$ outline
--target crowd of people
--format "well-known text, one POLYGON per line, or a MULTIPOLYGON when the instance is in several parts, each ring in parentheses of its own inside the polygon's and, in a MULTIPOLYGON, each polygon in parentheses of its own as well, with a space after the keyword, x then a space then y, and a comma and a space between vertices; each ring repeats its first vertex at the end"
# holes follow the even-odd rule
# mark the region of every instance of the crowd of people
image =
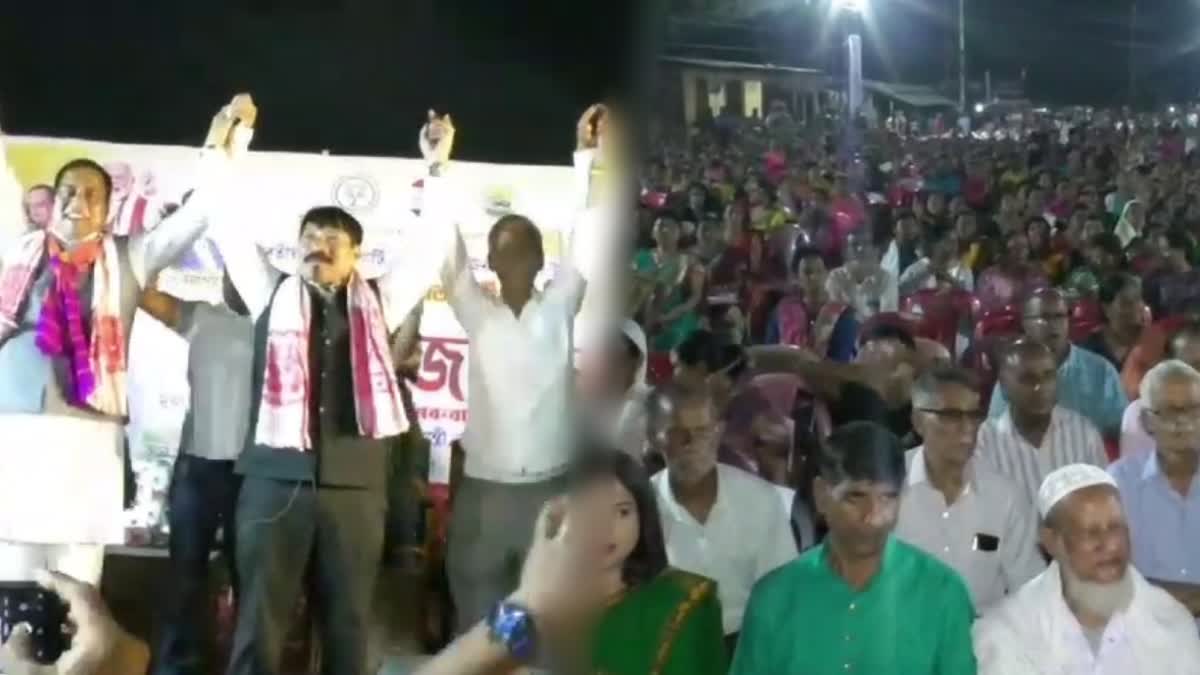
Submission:
POLYGON ((1199 672, 1200 580, 1196 528, 1200 522, 1200 364, 1194 352, 1200 324, 1198 165, 1184 116, 1118 126, 1108 114, 1086 120, 1030 115, 1021 134, 901 134, 888 127, 850 133, 796 124, 782 103, 764 120, 719 116, 676 135, 659 133, 643 166, 635 242, 627 348, 647 363, 647 381, 630 383, 625 395, 647 401, 643 437, 625 436, 655 475, 669 563, 716 580, 733 672, 902 672, 906 673, 1199 672), (703 391, 704 406, 669 398, 676 386, 703 391), (782 520, 794 536, 782 549, 777 534, 782 520))
MULTIPOLYGON (((303 592, 314 599, 324 673, 368 673, 368 624, 383 549, 392 440, 417 427, 403 396, 419 333, 419 303, 435 274, 471 344, 464 460, 454 480, 446 566, 458 638, 419 672, 469 675, 524 669, 642 675, 893 673, 939 675, 1062 673, 1200 674, 1200 272, 1193 268, 1200 231, 1200 160, 1178 126, 1034 125, 1018 138, 898 135, 887 127, 845 135, 796 124, 781 104, 765 120, 716 118, 678 135, 652 138, 635 217, 627 219, 616 166, 621 128, 609 109, 596 105, 580 118, 574 162, 582 188, 562 265, 544 289, 534 283, 546 260, 538 227, 520 215, 503 215, 489 232, 487 262, 500 281, 495 295, 477 283, 455 220, 452 119, 432 113, 419 138, 430 168, 419 218, 440 252, 369 283, 355 272, 363 226, 343 209, 316 206, 298 224, 301 268, 281 276, 245 241, 223 235, 209 210, 250 137, 257 111, 239 96, 215 118, 203 160, 212 177, 160 225, 121 239, 107 234, 112 177, 87 159, 66 164, 55 178, 49 224, 8 245, 0 274, 0 432, 33 429, 72 451, 109 458, 72 465, 25 459, 34 486, 121 481, 124 353, 134 310, 139 306, 190 339, 192 401, 170 500, 174 578, 161 646, 151 651, 115 626, 95 594, 107 541, 95 526, 120 491, 84 491, 51 522, 0 517, 0 581, 35 578, 69 602, 77 637, 58 672, 142 674, 153 656, 157 673, 201 673, 203 567, 222 527, 239 611, 229 674, 278 674, 294 603, 303 592), (632 245, 621 310, 603 335, 574 334, 595 270, 572 254, 624 236, 632 245), (221 306, 182 303, 154 289, 153 279, 208 228, 227 265, 221 306)), ((6 672, 26 672, 30 635, 20 630, 4 649, 6 672)))

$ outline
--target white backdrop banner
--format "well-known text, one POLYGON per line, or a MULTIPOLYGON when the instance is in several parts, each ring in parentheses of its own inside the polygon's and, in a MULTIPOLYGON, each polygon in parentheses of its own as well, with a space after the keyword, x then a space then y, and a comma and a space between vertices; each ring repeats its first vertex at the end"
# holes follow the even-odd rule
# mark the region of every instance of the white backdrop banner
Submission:
MULTIPOLYGON (((409 255, 441 255, 437 252, 403 251, 409 229, 424 225, 414 213, 420 208, 424 162, 414 159, 390 159, 265 152, 253 152, 240 161, 237 185, 220 217, 235 219, 234 225, 249 246, 257 244, 268 250, 273 263, 284 270, 295 268, 297 235, 302 214, 313 206, 336 204, 348 210, 362 222, 365 232, 362 272, 371 278, 409 255)), ((120 235, 153 227, 189 194, 199 155, 194 148, 103 143, 49 138, 11 137, 7 139, 8 160, 24 189, 51 182, 57 168, 70 159, 87 156, 106 166, 114 178, 113 227, 120 235)), ((188 401, 186 341, 146 314, 139 314, 131 337, 130 366, 131 423, 129 429, 130 450, 139 479, 139 505, 133 517, 141 525, 157 522, 188 401)), ((572 219, 573 169, 565 167, 455 163, 453 173, 454 188, 461 193, 459 223, 480 280, 495 283, 482 262, 486 253, 486 233, 498 216, 511 211, 528 216, 543 230, 548 263, 542 283, 555 272, 561 243, 558 229, 572 219)), ((467 417, 466 383, 468 344, 439 287, 433 285, 425 300, 422 324, 423 360, 413 393, 422 426, 434 446, 430 480, 444 483, 449 477, 449 444, 462 434, 467 417)), ((220 298, 223 263, 216 246, 206 237, 158 279, 160 289, 183 300, 216 302, 220 298)))

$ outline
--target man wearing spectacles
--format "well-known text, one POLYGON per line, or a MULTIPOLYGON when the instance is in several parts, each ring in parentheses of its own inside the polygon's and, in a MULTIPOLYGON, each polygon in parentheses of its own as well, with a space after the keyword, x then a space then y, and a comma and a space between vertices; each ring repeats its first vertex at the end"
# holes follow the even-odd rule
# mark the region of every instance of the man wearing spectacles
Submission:
MULTIPOLYGON (((1078 412, 1093 422, 1104 437, 1116 439, 1119 435, 1121 421, 1128 399, 1121 385, 1120 375, 1112 365, 1102 357, 1085 349, 1072 345, 1069 338, 1070 317, 1068 304, 1061 292, 1055 289, 1040 289, 1032 294, 1023 306, 1022 325, 1024 335, 1029 339, 1043 344, 1050 349, 1057 367, 1057 393, 1059 406, 1078 412)), ((1002 416, 1009 406, 1009 400, 1003 387, 998 382, 989 407, 989 418, 996 419, 1002 416)))
POLYGON ((1131 532, 1133 563, 1149 580, 1164 589, 1179 601, 1195 616, 1200 616, 1200 538, 1196 534, 1200 519, 1200 373, 1182 360, 1167 360, 1150 370, 1142 382, 1142 422, 1155 444, 1153 452, 1124 457, 1110 467, 1124 502, 1131 532))
POLYGON ((907 452, 907 476, 901 499, 896 536, 926 551, 957 571, 967 583, 977 612, 982 613, 1046 568, 1036 548, 1037 525, 1031 505, 1018 486, 986 464, 974 460, 977 434, 983 418, 977 386, 969 372, 954 367, 939 366, 918 378, 913 393, 913 425, 924 441, 923 445, 907 452))

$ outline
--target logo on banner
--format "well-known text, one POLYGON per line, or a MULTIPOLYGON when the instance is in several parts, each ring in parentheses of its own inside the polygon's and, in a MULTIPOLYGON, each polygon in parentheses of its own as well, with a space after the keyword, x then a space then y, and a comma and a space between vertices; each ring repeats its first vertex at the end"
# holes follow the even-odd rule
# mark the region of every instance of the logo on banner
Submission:
POLYGON ((351 212, 368 212, 374 209, 379 200, 379 189, 371 178, 364 176, 347 176, 339 179, 335 184, 333 191, 333 199, 335 203, 344 209, 351 212))
POLYGON ((498 218, 512 213, 513 191, 510 186, 494 186, 487 189, 484 196, 484 210, 490 216, 498 218))

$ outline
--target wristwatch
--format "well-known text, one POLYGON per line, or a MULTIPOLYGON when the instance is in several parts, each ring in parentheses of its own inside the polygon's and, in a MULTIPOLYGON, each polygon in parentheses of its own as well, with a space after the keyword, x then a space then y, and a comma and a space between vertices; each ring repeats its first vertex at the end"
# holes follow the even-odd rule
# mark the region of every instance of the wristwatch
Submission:
POLYGON ((512 657, 524 663, 530 663, 536 654, 537 635, 534 618, 528 608, 512 601, 503 601, 496 604, 486 619, 486 623, 491 641, 504 647, 512 657))

